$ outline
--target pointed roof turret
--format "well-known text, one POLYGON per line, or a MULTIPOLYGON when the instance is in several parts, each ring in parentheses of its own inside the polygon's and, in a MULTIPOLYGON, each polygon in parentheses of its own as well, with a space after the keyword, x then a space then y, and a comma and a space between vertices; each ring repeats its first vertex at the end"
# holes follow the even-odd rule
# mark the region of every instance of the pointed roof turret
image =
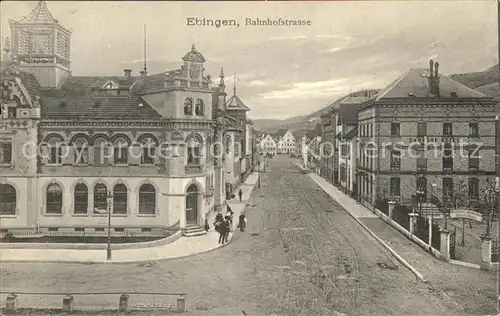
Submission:
POLYGON ((38 5, 34 8, 30 14, 22 19, 17 23, 26 24, 43 24, 58 23, 58 22, 52 15, 49 10, 45 1, 38 1, 38 5))

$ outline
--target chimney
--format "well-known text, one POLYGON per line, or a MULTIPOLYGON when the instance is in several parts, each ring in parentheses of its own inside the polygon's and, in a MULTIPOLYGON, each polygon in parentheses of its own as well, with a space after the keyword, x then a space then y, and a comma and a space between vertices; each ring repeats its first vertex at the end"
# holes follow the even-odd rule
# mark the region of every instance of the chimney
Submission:
POLYGON ((124 76, 128 81, 131 77, 131 74, 132 70, 130 69, 126 69, 122 70, 124 71, 124 76))
POLYGON ((147 73, 147 71, 143 70, 140 71, 140 76, 142 77, 146 77, 147 73))
POLYGON ((439 64, 438 62, 434 63, 433 60, 430 60, 430 65, 428 81, 429 79, 429 92, 430 96, 439 97, 440 93, 440 87, 439 68, 439 64))

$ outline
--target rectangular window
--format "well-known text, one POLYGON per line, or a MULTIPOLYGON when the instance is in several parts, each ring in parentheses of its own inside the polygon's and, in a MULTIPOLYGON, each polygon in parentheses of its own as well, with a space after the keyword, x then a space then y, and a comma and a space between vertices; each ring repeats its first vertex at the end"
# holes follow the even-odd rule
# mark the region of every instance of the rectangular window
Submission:
POLYGON ((83 232, 86 230, 83 228, 74 228, 74 231, 77 232, 83 232))
POLYGON ((400 123, 391 123, 391 136, 400 136, 400 123))
POLYGON ((451 137, 452 135, 452 123, 443 123, 443 136, 447 137, 451 137))
POLYGON ((453 179, 451 178, 444 178, 442 179, 443 189, 443 195, 442 197, 443 201, 452 201, 453 191, 453 179))
POLYGON ((452 149, 450 144, 448 143, 443 146, 445 146, 444 148, 442 160, 442 165, 443 171, 452 171, 453 169, 453 149, 452 149))
POLYGON ((103 228, 95 228, 95 232, 103 232, 106 230, 103 228))
POLYGON ((470 146, 473 148, 469 148, 468 165, 469 170, 470 170, 474 171, 479 170, 479 150, 478 146, 470 146))
POLYGON ((51 164, 61 164, 62 162, 62 147, 60 146, 51 146, 50 149, 50 154, 48 163, 51 164))
POLYGON ((394 177, 390 179, 390 191, 391 197, 399 197, 400 195, 400 178, 398 177, 394 177))
POLYGON ((425 122, 419 122, 421 123, 417 123, 417 137, 423 137, 427 136, 427 123, 425 122))
POLYGON ((187 163, 196 165, 200 163, 200 148, 196 146, 192 147, 188 147, 188 156, 187 163))
POLYGON ((0 143, 0 164, 11 164, 12 162, 12 143, 10 142, 2 142, 4 143, 0 143))
POLYGON ((16 118, 17 116, 17 108, 15 107, 8 107, 7 114, 9 119, 10 118, 16 118))
POLYGON ((141 164, 154 164, 154 160, 155 154, 156 152, 154 147, 144 147, 143 150, 143 154, 141 157, 141 164))
POLYGON ((469 184, 468 188, 469 194, 469 200, 473 201, 477 201, 479 198, 479 179, 475 178, 469 178, 469 184))
POLYGON ((479 132, 478 123, 476 122, 470 122, 469 125, 469 136, 473 137, 477 137, 479 136, 479 132))
POLYGON ((114 231, 117 232, 123 232, 126 230, 123 228, 114 228, 114 231))
POLYGON ((128 160, 128 149, 129 148, 125 147, 118 146, 118 149, 116 146, 114 149, 114 163, 117 164, 127 164, 128 160))
POLYGON ((400 151, 398 150, 392 150, 391 153, 391 162, 390 166, 391 170, 400 170, 401 166, 401 160, 400 151))
POLYGON ((427 160, 424 149, 422 148, 417 148, 416 151, 416 159, 417 171, 425 171, 427 168, 427 160))

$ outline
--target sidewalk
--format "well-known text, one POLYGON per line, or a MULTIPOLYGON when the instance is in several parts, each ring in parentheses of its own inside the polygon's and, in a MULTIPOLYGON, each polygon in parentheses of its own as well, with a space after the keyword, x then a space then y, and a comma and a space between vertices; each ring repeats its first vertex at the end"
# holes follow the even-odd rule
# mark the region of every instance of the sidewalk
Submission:
MULTIPOLYGON (((89 250, 49 249, 0 249, 0 262, 55 262, 78 263, 129 263, 146 262, 158 260, 173 259, 183 258, 197 254, 208 252, 219 248, 228 244, 222 245, 218 244, 219 234, 213 230, 213 219, 211 223, 209 218, 210 231, 206 235, 191 237, 182 237, 177 241, 161 246, 146 248, 112 250, 112 260, 106 261, 106 250, 89 250)), ((240 204, 239 198, 228 201, 234 213, 233 229, 229 236, 229 243, 232 239, 239 215, 243 212, 247 201, 249 199, 258 180, 258 173, 252 173, 241 186, 243 193, 243 198, 240 204)))
POLYGON ((368 209, 358 203, 353 199, 345 195, 331 184, 316 174, 311 173, 307 175, 315 182, 329 195, 341 205, 348 213, 362 224, 372 234, 383 243, 385 248, 390 248, 397 259, 402 259, 412 267, 412 272, 423 277, 422 280, 427 280, 433 291, 437 291, 443 300, 449 300, 454 304, 459 303, 466 314, 478 314, 470 306, 482 306, 489 307, 496 303, 499 295, 495 296, 497 279, 496 272, 476 269, 455 265, 439 260, 408 239, 398 231, 380 219, 368 209))

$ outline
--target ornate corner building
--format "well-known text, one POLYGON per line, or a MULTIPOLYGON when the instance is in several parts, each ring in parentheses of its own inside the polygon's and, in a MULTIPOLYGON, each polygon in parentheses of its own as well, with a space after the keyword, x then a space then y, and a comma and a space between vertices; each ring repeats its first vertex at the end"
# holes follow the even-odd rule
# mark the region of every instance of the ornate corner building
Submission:
POLYGON ((30 15, 18 22, 10 21, 12 39, 7 42, 1 68, 0 157, 0 222, 2 229, 60 235, 81 233, 86 235, 101 234, 107 229, 106 219, 108 210, 112 215, 113 235, 163 235, 169 228, 203 224, 208 213, 221 208, 226 202, 225 182, 238 184, 250 168, 241 168, 248 153, 245 145, 233 146, 229 154, 221 154, 227 150, 213 145, 223 143, 223 139, 229 135, 234 144, 251 140, 246 112, 250 110, 235 94, 227 103, 223 72, 218 87, 212 88, 210 76, 205 73, 205 58, 194 46, 184 55, 179 69, 149 75, 146 67, 136 76, 127 68, 121 76, 72 76, 71 71, 70 43, 72 34, 51 15, 45 2, 40 1, 30 15))

